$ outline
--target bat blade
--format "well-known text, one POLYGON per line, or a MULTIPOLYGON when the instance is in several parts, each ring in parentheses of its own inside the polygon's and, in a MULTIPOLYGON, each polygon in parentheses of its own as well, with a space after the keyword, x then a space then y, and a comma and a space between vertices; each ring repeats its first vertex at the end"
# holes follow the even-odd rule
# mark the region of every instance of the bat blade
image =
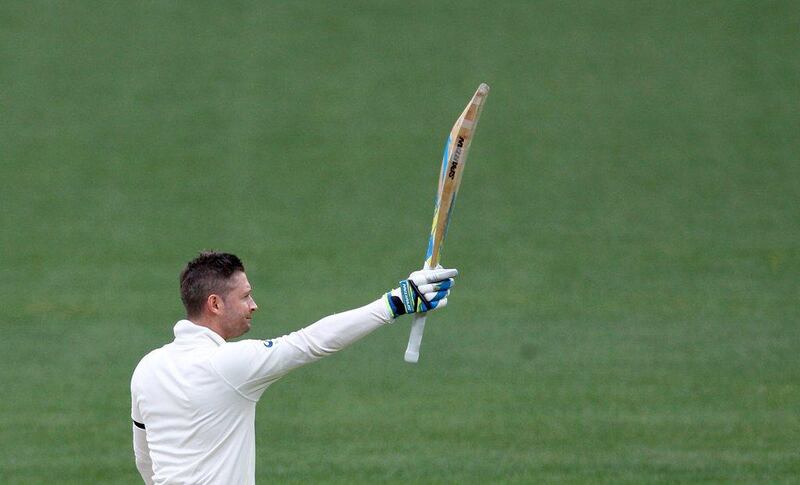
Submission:
MULTIPOLYGON (((455 123, 446 141, 440 171, 432 225, 423 269, 432 269, 438 265, 444 240, 446 235, 455 201, 462 178, 468 152, 489 88, 487 84, 481 84, 455 123)), ((408 345, 405 354, 405 362, 417 363, 427 314, 414 314, 408 345)))

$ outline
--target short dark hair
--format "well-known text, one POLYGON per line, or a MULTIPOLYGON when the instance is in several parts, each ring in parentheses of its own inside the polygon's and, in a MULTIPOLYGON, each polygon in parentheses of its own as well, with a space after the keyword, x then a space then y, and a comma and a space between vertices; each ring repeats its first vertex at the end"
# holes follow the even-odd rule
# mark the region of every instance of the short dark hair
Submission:
POLYGON ((196 258, 188 262, 180 275, 180 282, 181 298, 189 318, 200 316, 204 304, 209 295, 216 294, 223 296, 231 289, 229 281, 233 274, 238 271, 245 272, 244 267, 240 259, 233 254, 213 251, 202 251, 196 258))

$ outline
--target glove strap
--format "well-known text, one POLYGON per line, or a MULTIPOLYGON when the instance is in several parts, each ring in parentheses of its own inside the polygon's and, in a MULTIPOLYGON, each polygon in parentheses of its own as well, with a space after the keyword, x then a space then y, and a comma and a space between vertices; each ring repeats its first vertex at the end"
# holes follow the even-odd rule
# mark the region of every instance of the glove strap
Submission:
POLYGON ((415 311, 420 312, 425 312, 429 311, 432 307, 430 302, 426 300, 423 294, 419 290, 419 289, 413 280, 409 279, 408 282, 414 291, 416 298, 419 300, 418 305, 415 311))

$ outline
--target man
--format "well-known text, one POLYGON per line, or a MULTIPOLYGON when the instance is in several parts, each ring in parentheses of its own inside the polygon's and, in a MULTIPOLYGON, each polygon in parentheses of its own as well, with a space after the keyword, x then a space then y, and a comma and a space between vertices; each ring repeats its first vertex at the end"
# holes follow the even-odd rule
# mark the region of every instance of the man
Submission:
POLYGON ((292 370, 342 349, 403 314, 428 311, 445 306, 457 270, 439 269, 414 272, 396 288, 366 306, 327 317, 303 329, 275 339, 226 342, 250 330, 253 313, 258 309, 242 263, 233 253, 204 252, 187 264, 180 276, 181 297, 186 310, 186 318, 174 326, 175 341, 145 355, 136 368, 131 379, 133 442, 137 468, 146 484, 251 484, 255 482, 255 405, 267 387, 292 370))

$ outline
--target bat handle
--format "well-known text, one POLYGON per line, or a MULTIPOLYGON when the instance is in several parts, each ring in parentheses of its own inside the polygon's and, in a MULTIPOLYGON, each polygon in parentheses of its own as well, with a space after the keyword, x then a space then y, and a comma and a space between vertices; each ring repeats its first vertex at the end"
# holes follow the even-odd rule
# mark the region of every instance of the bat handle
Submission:
POLYGON ((409 363, 417 363, 419 358, 419 353, 426 320, 426 314, 414 314, 411 326, 410 336, 405 354, 404 360, 409 363))
MULTIPOLYGON (((414 313, 411 325, 411 328, 407 348, 405 353, 404 360, 409 363, 418 363, 420 349, 423 336, 427 313, 414 313)), ((422 269, 432 269, 435 265, 434 260, 438 260, 438 257, 433 257, 426 259, 422 269)))

